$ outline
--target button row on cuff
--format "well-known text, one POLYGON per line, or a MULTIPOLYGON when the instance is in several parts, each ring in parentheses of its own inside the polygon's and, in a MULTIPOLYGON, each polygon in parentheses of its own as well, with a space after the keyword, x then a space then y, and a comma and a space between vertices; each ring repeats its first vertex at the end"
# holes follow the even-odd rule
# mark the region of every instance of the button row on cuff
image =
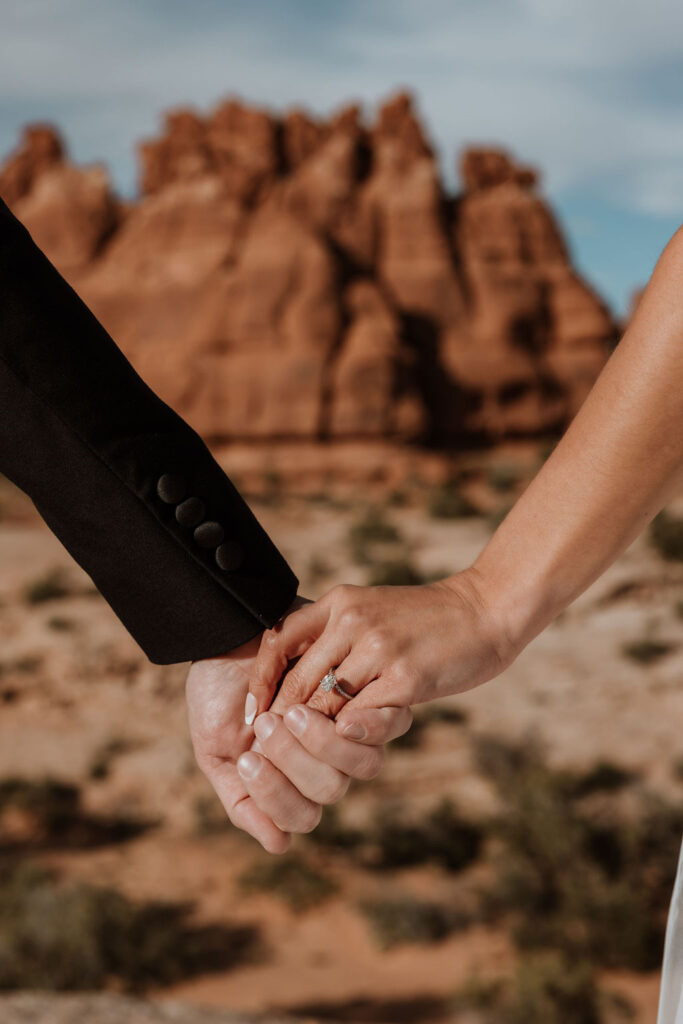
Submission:
POLYGON ((204 549, 215 549, 215 559, 219 568, 225 571, 234 571, 241 566, 244 556, 241 546, 235 541, 224 541, 224 529, 219 522, 204 519, 206 507, 201 498, 194 496, 186 497, 186 485, 182 477, 174 474, 163 474, 157 482, 157 494, 164 503, 176 505, 175 517, 180 526, 187 528, 194 528, 193 537, 196 543, 204 549))

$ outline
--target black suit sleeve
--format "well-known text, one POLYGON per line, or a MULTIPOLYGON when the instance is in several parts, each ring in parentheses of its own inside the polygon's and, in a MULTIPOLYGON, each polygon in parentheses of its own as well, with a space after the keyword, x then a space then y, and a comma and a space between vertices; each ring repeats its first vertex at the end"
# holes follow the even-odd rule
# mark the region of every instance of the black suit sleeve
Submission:
POLYGON ((92 580, 153 663, 169 663, 215 656, 241 644, 281 618, 296 594, 297 579, 198 435, 145 385, 99 322, 33 242, 29 234, 0 199, 0 470, 30 496, 41 515, 92 580))

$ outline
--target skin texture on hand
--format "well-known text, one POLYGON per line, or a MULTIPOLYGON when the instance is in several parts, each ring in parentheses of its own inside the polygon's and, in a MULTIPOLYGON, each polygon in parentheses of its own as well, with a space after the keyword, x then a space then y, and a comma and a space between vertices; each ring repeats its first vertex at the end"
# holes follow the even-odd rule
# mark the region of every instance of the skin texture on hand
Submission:
POLYGON ((469 570, 440 583, 408 587, 336 587, 317 602, 297 611, 264 635, 249 686, 261 709, 268 706, 278 681, 292 659, 299 659, 287 672, 276 700, 304 702, 328 715, 336 715, 338 733, 348 736, 347 730, 361 723, 368 708, 403 707, 468 690, 496 676, 512 661, 515 653, 480 593, 475 571, 469 570), (335 692, 325 693, 318 688, 320 680, 332 666, 343 689, 358 696, 348 702, 335 692))
MULTIPOLYGON (((272 712, 257 719, 256 730, 260 737, 254 743, 254 730, 245 724, 243 713, 248 684, 259 647, 259 637, 222 657, 192 663, 186 686, 189 725, 197 763, 215 790, 233 824, 256 838, 269 853, 284 853, 290 844, 290 832, 309 832, 320 820, 321 805, 339 799, 348 787, 350 778, 370 778, 380 770, 384 759, 383 744, 407 731, 413 718, 409 709, 387 709, 367 713, 365 721, 366 730, 363 743, 337 736, 333 722, 318 711, 306 707, 294 708, 285 716, 272 712), (267 736, 269 724, 274 726, 267 736)), ((282 714, 288 707, 281 697, 276 705, 282 714)))

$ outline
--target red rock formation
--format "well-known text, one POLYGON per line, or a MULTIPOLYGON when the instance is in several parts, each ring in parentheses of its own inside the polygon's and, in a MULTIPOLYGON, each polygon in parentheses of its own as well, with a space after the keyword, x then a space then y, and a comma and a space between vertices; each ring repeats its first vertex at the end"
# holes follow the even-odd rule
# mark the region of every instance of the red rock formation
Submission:
POLYGON ((605 360, 616 329, 603 303, 573 269, 556 221, 537 191, 537 174, 498 150, 469 150, 462 158, 463 195, 446 195, 432 152, 408 95, 402 93, 380 108, 375 126, 366 127, 357 106, 347 108, 325 123, 296 110, 280 118, 231 100, 206 117, 185 109, 168 114, 161 138, 141 144, 141 199, 125 206, 114 198, 102 168, 73 168, 54 129, 30 128, 0 172, 0 192, 103 321, 145 378, 204 435, 212 439, 400 439, 450 443, 538 434, 563 426, 576 410, 605 360))
POLYGON ((95 258, 105 241, 114 231, 122 216, 122 208, 112 193, 104 167, 76 168, 67 162, 63 143, 55 130, 47 125, 26 128, 16 153, 10 156, 0 171, 0 193, 29 230, 37 243, 64 273, 74 272, 88 266, 95 258))

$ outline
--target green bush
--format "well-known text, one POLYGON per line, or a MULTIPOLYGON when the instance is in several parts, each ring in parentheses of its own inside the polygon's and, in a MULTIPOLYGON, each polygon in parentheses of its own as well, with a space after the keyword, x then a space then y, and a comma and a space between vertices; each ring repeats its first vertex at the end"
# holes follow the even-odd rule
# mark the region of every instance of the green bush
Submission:
POLYGON ((450 801, 445 798, 422 820, 414 823, 405 821, 399 808, 382 808, 368 837, 369 848, 366 855, 366 863, 370 866, 385 870, 407 867, 432 862, 453 873, 462 870, 475 860, 479 854, 483 837, 483 830, 473 823, 462 819, 450 801))
POLYGON ((92 780, 103 780, 109 776, 113 762, 121 756, 135 749, 138 744, 124 736, 113 736, 104 742, 94 753, 90 763, 88 774, 92 780))
POLYGON ((513 990, 502 1009, 501 1024, 581 1024, 601 1024, 602 1018, 600 997, 592 967, 589 962, 572 960, 553 952, 522 958, 517 970, 513 990))
POLYGON ((374 566, 369 574, 368 581, 368 586, 400 586, 419 585, 426 582, 425 576, 407 559, 396 559, 394 560, 380 563, 374 566))
POLYGON ((152 823, 123 817, 90 816, 82 811, 78 787, 48 778, 36 780, 14 777, 0 781, 0 820, 7 811, 15 810, 22 811, 30 828, 31 838, 21 840, 24 845, 72 848, 82 848, 124 841, 139 835, 150 827, 152 823))
POLYGON ((631 660, 643 665, 650 665, 659 661, 667 655, 675 650, 675 645, 670 643, 655 640, 646 638, 622 645, 622 654, 631 660))
POLYGON ((431 517, 441 519, 456 519, 475 516, 479 515, 479 511, 462 492, 460 482, 456 479, 451 479, 433 490, 428 502, 428 513, 431 517))
POLYGON ((320 873, 299 854, 293 852, 275 859, 259 860, 250 866, 239 878, 239 884, 246 891, 259 891, 271 893, 285 902, 292 910, 300 912, 311 908, 333 895, 338 887, 327 874, 320 873))
POLYGON ((440 903, 418 899, 409 895, 364 900, 359 903, 359 908, 368 921, 380 946, 386 949, 400 944, 413 943, 431 943, 438 942, 454 932, 465 929, 471 922, 467 914, 440 903))
POLYGON ((369 507, 362 514, 350 527, 348 535, 348 542, 351 555, 355 563, 359 565, 370 565, 377 560, 377 550, 386 550, 387 546, 397 546, 402 544, 401 534, 397 527, 387 519, 383 511, 375 507, 369 507))
POLYGON ((50 571, 43 576, 27 584, 24 590, 24 599, 30 606, 69 596, 70 591, 65 581, 62 570, 55 569, 50 571))
POLYGON ((511 747, 491 740, 479 743, 479 764, 499 789, 504 810, 491 828, 499 843, 498 878, 488 896, 488 912, 509 917, 517 944, 523 949, 552 949, 578 961, 585 957, 601 967, 648 970, 657 966, 683 822, 683 811, 648 799, 640 819, 634 823, 591 811, 584 798, 601 787, 605 792, 628 783, 613 770, 578 774, 548 769, 536 747, 511 747))
POLYGON ((425 706, 415 714, 411 727, 405 734, 392 741, 392 748, 415 749, 419 747, 430 724, 440 722, 459 725, 464 724, 467 720, 467 715, 462 709, 449 705, 434 703, 425 706))
POLYGON ((683 561, 683 518, 677 518, 663 509, 654 519, 650 527, 650 538, 653 545, 664 558, 675 561, 683 561))
POLYGON ((198 973, 228 968, 254 954, 257 936, 253 928, 192 927, 187 924, 188 906, 161 903, 133 904, 114 890, 72 882, 63 884, 50 873, 29 864, 4 870, 0 877, 0 990, 26 989, 83 990, 99 989, 114 980, 126 991, 144 991, 147 987, 173 984, 198 973))
POLYGON ((520 480, 521 474, 518 466, 508 462, 501 462, 490 465, 487 475, 487 479, 490 487, 498 493, 504 494, 516 487, 520 480))
POLYGON ((73 630, 76 624, 72 619, 60 616, 53 616, 47 620, 47 625, 49 629, 58 632, 65 632, 73 630))
POLYGON ((321 820, 316 829, 306 835, 306 840, 320 846, 341 852, 357 849, 365 842, 365 835, 361 830, 347 826, 341 822, 339 808, 335 805, 329 805, 324 808, 321 820))

